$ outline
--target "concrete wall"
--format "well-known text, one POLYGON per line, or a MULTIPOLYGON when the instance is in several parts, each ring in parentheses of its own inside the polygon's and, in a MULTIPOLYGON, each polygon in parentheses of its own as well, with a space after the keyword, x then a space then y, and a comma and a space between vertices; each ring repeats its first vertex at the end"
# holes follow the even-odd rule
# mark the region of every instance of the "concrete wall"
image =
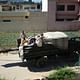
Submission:
MULTIPOLYGON (((9 17, 10 13, 9 15, 6 15, 8 16, 4 18, 5 19, 9 20, 8 19, 12 20, 10 21, 12 22, 5 22, 1 21, 2 20, 3 20, 3 18, 4 17, 1 18, 0 16, 0 32, 2 31, 3 32, 20 32, 21 30, 25 30, 27 32, 45 32, 47 29, 47 13, 43 12, 44 13, 40 12, 31 12, 29 17, 25 19, 26 18, 22 18, 21 20, 21 16, 19 20, 19 14, 17 19, 17 16, 15 19, 13 18, 12 19, 10 15, 9 17)), ((13 17, 14 17, 15 16, 11 16, 13 17)), ((13 14, 11 14, 11 15, 12 15, 13 14)), ((16 13, 16 15, 17 15, 17 14, 16 13)), ((22 17, 23 17, 23 16, 22 15, 22 17)))
POLYGON ((2 6, 0 4, 0 12, 2 12, 2 6))

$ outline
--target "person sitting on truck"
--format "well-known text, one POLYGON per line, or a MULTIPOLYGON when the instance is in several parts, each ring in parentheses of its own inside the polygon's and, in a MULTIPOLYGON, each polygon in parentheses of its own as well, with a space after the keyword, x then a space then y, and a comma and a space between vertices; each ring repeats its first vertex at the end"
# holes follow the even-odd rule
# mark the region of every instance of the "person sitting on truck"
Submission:
POLYGON ((21 42, 19 48, 19 57, 22 57, 23 55, 23 46, 27 46, 29 43, 29 41, 27 37, 26 36, 25 32, 23 30, 20 34, 21 42))
POLYGON ((20 33, 20 38, 22 38, 27 37, 25 31, 23 29, 20 33))
POLYGON ((28 41, 29 41, 27 36, 26 35, 25 31, 24 30, 20 33, 20 37, 21 41, 20 45, 25 45, 23 44, 28 43, 28 41))
POLYGON ((38 47, 42 47, 42 38, 41 34, 37 34, 39 35, 35 36, 35 40, 36 38, 35 42, 38 47))

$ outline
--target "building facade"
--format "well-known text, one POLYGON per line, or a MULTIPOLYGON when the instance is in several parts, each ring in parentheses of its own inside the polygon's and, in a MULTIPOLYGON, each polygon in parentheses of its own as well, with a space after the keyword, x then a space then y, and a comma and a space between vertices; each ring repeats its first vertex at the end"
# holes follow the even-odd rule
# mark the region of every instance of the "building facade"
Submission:
MULTIPOLYGON (((7 2, 3 3, 0 4, 0 31, 14 32, 18 32, 22 30, 24 30, 32 32, 39 32, 54 31, 60 31, 75 30, 79 30, 80 28, 80 0, 48 0, 48 12, 41 12, 41 10, 40 6, 39 6, 37 7, 37 4, 31 4, 29 3, 28 5, 28 2, 26 6, 26 4, 13 4, 8 2, 7 4, 7 2), (39 9, 37 9, 38 7, 39 7, 39 9), (39 10, 40 9, 40 12, 39 10)), ((31 3, 33 2, 30 0, 31 3)))
POLYGON ((48 0, 48 23, 47 30, 51 31, 60 30, 79 30, 80 28, 80 0, 48 0))
POLYGON ((25 30, 27 32, 46 32, 47 30, 47 13, 43 12, 44 13, 40 12, 34 12, 20 11, 2 11, 4 12, 0 12, 0 32, 19 32, 23 30, 25 30))
POLYGON ((4 1, 0 1, 0 11, 16 11, 17 10, 18 11, 23 10, 36 11, 41 11, 41 4, 39 3, 35 3, 30 0, 29 1, 19 2, 14 2, 4 1))
POLYGON ((38 3, 34 3, 30 0, 30 2, 28 2, 24 3, 26 2, 22 3, 22 1, 20 4, 16 3, 11 3, 6 1, 0 2, 0 32, 20 32, 21 30, 25 30, 27 32, 43 32, 47 30, 47 13, 45 12, 41 12, 41 8, 39 4, 38 6, 38 3))

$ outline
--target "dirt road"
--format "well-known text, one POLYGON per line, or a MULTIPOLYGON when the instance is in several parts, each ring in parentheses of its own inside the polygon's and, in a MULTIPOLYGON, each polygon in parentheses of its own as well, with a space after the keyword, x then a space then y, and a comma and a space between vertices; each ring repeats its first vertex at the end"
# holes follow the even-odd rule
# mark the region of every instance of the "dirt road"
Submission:
MULTIPOLYGON (((28 62, 24 62, 24 64, 19 57, 17 53, 19 52, 13 51, 12 52, 6 53, 2 54, 4 53, 0 53, 0 77, 3 77, 9 80, 28 80, 41 79, 41 78, 49 75, 49 72, 50 74, 53 70, 53 68, 55 72, 55 68, 59 65, 63 66, 64 64, 65 66, 65 59, 64 58, 62 59, 63 58, 58 58, 56 62, 54 61, 55 59, 54 60, 52 56, 53 61, 51 63, 51 61, 48 63, 49 64, 44 67, 39 68, 30 66, 30 65, 26 63, 28 62)), ((71 68, 72 68, 76 71, 75 67, 73 66, 72 62, 68 61, 67 65, 72 66, 71 68)), ((80 68, 76 70, 78 71, 77 72, 79 73, 80 72, 80 68)), ((79 80, 80 80, 80 73, 79 75, 79 80)))
POLYGON ((11 53, 6 54, 5 52, 5 54, 1 53, 0 56, 0 76, 3 77, 4 77, 9 80, 33 80, 38 78, 38 79, 48 75, 51 71, 51 69, 49 68, 41 68, 29 67, 31 66, 27 65, 26 61, 25 63, 22 63, 20 57, 19 59, 18 54, 14 54, 18 52, 13 52, 10 54, 11 53))

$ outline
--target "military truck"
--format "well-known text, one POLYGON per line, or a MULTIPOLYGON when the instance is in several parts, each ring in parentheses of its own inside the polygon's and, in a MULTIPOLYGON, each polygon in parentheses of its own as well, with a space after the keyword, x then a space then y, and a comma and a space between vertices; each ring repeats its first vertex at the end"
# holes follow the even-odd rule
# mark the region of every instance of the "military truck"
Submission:
MULTIPOLYGON (((77 51, 78 53, 80 49, 78 48, 80 48, 80 44, 79 40, 80 38, 78 37, 71 38, 69 39, 68 35, 64 34, 66 33, 60 32, 46 32, 44 33, 43 34, 43 43, 42 47, 38 47, 35 43, 34 45, 23 46, 23 53, 22 60, 24 61, 25 60, 29 63, 33 65, 40 66, 45 65, 46 64, 49 57, 52 56, 56 56, 54 57, 58 56, 62 56, 60 55, 65 56, 74 56, 75 57, 77 51)), ((19 43, 19 40, 18 41, 19 43)))

